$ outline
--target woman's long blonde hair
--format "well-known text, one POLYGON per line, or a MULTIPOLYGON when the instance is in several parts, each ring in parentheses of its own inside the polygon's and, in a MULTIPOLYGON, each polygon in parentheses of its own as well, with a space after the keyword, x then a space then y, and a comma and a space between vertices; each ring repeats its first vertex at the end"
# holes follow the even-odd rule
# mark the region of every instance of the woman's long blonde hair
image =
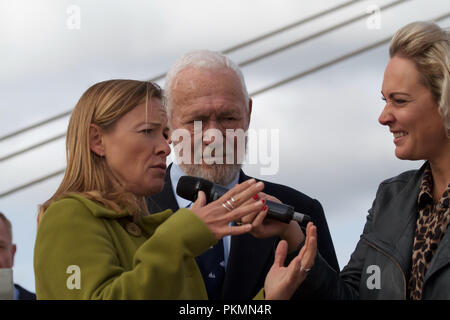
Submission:
POLYGON ((59 187, 53 196, 40 206, 37 219, 39 223, 45 211, 53 202, 70 194, 80 194, 103 205, 108 208, 118 212, 125 209, 137 220, 144 214, 148 212, 144 197, 139 197, 131 193, 113 187, 113 177, 106 164, 105 158, 96 154, 90 150, 90 125, 94 124, 106 131, 112 128, 120 118, 139 104, 155 98, 162 100, 162 91, 159 86, 150 82, 133 80, 108 80, 93 85, 81 96, 71 115, 66 138, 66 151, 67 165, 63 179, 59 187))

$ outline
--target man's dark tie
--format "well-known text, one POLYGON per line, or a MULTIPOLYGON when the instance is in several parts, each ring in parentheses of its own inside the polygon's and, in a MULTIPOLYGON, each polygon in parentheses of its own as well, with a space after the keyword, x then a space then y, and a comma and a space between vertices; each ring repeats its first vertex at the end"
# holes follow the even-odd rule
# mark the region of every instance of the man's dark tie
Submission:
MULTIPOLYGON (((209 300, 217 300, 222 298, 222 292, 223 282, 225 275, 225 269, 224 248, 223 241, 224 240, 220 239, 217 244, 211 247, 206 251, 202 254, 196 258, 197 263, 201 272, 204 281, 208 296, 209 300)), ((185 207, 189 209, 192 203, 185 207)))
POLYGON ((213 246, 196 258, 198 265, 203 277, 208 295, 210 300, 219 300, 222 296, 222 292, 223 282, 225 275, 224 248, 222 239, 220 239, 217 244, 213 246))

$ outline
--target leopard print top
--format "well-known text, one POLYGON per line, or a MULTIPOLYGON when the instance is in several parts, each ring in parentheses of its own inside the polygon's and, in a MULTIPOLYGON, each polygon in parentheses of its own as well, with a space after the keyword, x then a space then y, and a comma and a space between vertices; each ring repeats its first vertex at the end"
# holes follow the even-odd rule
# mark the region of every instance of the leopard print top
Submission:
POLYGON ((410 278, 408 285, 410 299, 419 301, 422 297, 422 293, 424 276, 429 265, 445 232, 450 221, 450 209, 449 207, 450 183, 439 202, 434 203, 432 193, 432 187, 433 183, 431 169, 429 164, 424 173, 418 198, 419 215, 417 220, 412 253, 412 266, 410 278))

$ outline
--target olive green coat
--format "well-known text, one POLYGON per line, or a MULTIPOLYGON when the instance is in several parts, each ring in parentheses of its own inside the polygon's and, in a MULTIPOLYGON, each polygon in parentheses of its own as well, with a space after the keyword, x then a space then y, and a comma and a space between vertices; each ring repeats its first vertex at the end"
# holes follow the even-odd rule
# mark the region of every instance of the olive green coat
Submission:
POLYGON ((46 211, 39 225, 35 246, 34 261, 37 299, 207 299, 207 295, 201 274, 195 260, 196 257, 218 241, 202 221, 191 211, 183 208, 174 213, 170 210, 143 217, 138 226, 131 224, 132 218, 127 212, 117 213, 81 196, 73 195, 53 203, 46 211))

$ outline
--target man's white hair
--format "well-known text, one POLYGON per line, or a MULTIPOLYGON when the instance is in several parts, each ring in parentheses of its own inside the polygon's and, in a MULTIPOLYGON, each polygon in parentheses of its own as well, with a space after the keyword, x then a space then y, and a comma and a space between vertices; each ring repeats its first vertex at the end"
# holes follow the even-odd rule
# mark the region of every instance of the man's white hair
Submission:
POLYGON ((245 100, 246 111, 248 112, 249 104, 249 98, 243 75, 238 66, 229 58, 219 53, 206 50, 198 50, 186 54, 176 60, 168 72, 165 79, 164 90, 166 108, 168 117, 171 118, 171 114, 173 107, 172 90, 178 73, 187 68, 191 68, 209 70, 213 70, 228 69, 233 71, 238 77, 240 81, 242 90, 245 100))

